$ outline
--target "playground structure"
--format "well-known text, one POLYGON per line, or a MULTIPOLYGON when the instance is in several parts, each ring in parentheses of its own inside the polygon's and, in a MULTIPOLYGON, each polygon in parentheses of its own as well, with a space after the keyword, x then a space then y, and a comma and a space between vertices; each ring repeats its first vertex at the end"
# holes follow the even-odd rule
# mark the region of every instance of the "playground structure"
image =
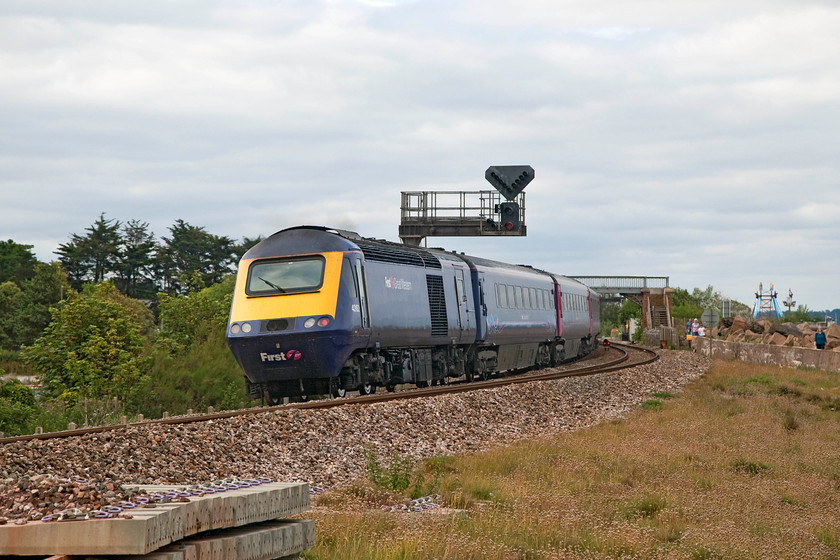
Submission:
MULTIPOLYGON (((784 317, 777 298, 778 294, 774 289, 773 283, 770 283, 769 290, 765 291, 762 283, 759 283, 759 287, 757 292, 755 292, 755 301, 752 315, 754 319, 764 318, 765 319, 774 319, 784 317)), ((792 292, 789 291, 789 301, 790 305, 796 304, 792 300, 792 292)))

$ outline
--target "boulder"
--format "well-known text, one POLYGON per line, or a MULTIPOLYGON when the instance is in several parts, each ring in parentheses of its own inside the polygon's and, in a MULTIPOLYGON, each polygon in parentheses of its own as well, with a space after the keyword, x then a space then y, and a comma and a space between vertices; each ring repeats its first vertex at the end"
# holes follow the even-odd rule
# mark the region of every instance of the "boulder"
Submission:
POLYGON ((738 317, 733 318, 732 323, 730 327, 732 332, 741 331, 746 331, 749 327, 749 322, 743 317, 738 316, 738 317))
POLYGON ((788 336, 784 343, 784 346, 788 346, 791 347, 795 346, 799 346, 800 339, 796 337, 792 336, 788 336))
POLYGON ((747 342, 760 342, 764 336, 762 334, 755 332, 751 330, 744 331, 744 337, 747 342))
POLYGON ((762 334, 766 332, 771 332, 771 327, 772 329, 773 324, 772 322, 765 319, 766 320, 760 320, 755 323, 760 326, 762 330, 756 330, 756 332, 762 333, 762 334))
POLYGON ((840 325, 832 325, 825 329, 824 331, 828 337, 836 338, 840 339, 840 325))
POLYGON ((803 332, 793 324, 788 322, 787 323, 775 324, 773 326, 773 333, 780 333, 786 336, 792 336, 799 337, 803 336, 803 332))
POLYGON ((727 339, 727 341, 732 342, 745 342, 745 338, 744 331, 740 331, 732 333, 731 333, 727 339))
POLYGON ((766 343, 779 346, 783 345, 787 342, 788 337, 779 332, 775 332, 770 335, 769 341, 766 343))

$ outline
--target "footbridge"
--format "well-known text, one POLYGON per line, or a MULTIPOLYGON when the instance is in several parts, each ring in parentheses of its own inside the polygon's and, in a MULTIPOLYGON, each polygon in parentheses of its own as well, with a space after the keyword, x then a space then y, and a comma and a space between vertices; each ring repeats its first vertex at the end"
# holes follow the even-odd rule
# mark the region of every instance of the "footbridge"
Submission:
POLYGON ((673 289, 669 285, 669 277, 623 276, 569 276, 599 293, 603 301, 617 301, 624 298, 632 300, 642 308, 642 328, 646 329, 662 326, 672 326, 671 310, 673 289))

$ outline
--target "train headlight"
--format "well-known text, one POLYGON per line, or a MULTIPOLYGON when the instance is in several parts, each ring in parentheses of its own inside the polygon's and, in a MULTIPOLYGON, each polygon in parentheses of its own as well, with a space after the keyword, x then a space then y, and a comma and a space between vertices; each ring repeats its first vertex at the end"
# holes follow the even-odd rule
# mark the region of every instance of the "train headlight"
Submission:
POLYGON ((316 323, 316 319, 314 318, 308 318, 303 324, 305 328, 312 328, 316 323))
POLYGON ((241 325, 242 332, 247 333, 251 332, 252 328, 250 323, 246 322, 241 325))
POLYGON ((231 325, 230 330, 231 334, 237 334, 239 333, 241 329, 239 323, 235 323, 231 325))

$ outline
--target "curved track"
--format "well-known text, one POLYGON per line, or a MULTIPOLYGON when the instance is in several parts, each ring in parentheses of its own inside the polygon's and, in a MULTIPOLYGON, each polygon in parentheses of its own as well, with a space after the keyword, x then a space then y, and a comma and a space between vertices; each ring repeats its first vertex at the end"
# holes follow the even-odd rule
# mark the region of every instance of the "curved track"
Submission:
POLYGON ((387 392, 351 397, 329 399, 254 408, 146 420, 124 424, 117 424, 3 438, 0 438, 0 444, 23 441, 69 437, 120 429, 124 427, 157 424, 184 424, 256 414, 277 410, 293 408, 304 409, 323 409, 352 404, 366 404, 428 397, 450 393, 458 393, 537 381, 542 381, 612 372, 653 362, 660 358, 656 352, 643 348, 615 343, 598 351, 571 366, 567 365, 523 373, 516 375, 494 378, 483 381, 461 382, 433 387, 413 389, 391 393, 387 392), (592 365, 586 365, 589 360, 605 355, 611 357, 607 361, 592 365), (641 359, 630 359, 631 353, 641 359))

